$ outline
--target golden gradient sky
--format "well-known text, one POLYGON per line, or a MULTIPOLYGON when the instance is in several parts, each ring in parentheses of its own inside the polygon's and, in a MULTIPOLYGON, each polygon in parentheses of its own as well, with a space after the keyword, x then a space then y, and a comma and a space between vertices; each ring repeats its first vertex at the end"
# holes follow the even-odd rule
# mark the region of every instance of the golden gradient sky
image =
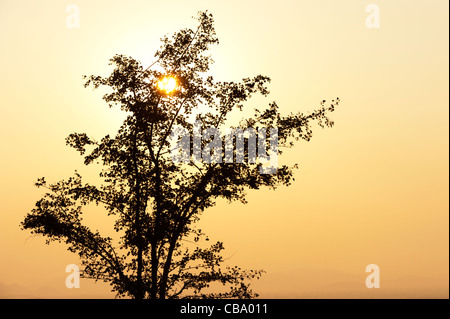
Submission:
MULTIPOLYGON (((231 263, 248 268, 264 268, 268 273, 253 286, 263 298, 340 297, 380 297, 449 298, 449 147, 448 0, 409 0, 195 1, 10 1, 0 0, 0 181, 0 297, 110 297, 108 286, 82 280, 80 289, 65 288, 65 266, 79 260, 59 244, 44 245, 44 240, 19 229, 19 224, 43 193, 32 185, 42 175, 52 182, 67 177, 77 168, 85 179, 94 175, 96 168, 83 167, 82 158, 65 145, 65 137, 76 130, 98 138, 116 131, 124 115, 117 110, 110 110, 101 99, 101 93, 83 88, 82 74, 107 75, 109 58, 117 53, 130 55, 149 66, 162 35, 196 25, 192 18, 197 11, 208 9, 214 16, 220 44, 211 51, 215 62, 211 72, 217 80, 236 81, 244 77, 262 74, 272 77, 271 96, 250 101, 250 107, 276 101, 284 113, 314 110, 323 99, 341 98, 341 105, 332 116, 336 124, 332 129, 316 129, 311 143, 302 142, 279 159, 280 163, 300 163, 292 186, 274 191, 264 190, 249 193, 247 205, 222 203, 204 213, 201 224, 212 240, 223 240, 231 263), (380 289, 367 289, 365 267, 373 262, 381 268, 381 285, 380 289), (366 5, 376 3, 380 9, 380 29, 366 28, 366 5), (80 28, 66 28, 66 6, 71 3, 80 7, 80 28)), ((107 232, 110 222, 97 209, 87 211, 86 220, 107 232)))

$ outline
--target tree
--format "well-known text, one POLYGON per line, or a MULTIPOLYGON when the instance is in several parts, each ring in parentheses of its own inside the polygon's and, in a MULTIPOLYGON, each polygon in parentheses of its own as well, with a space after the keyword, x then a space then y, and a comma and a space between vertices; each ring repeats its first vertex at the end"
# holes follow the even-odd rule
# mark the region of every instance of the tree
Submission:
MULTIPOLYGON (((110 59, 114 69, 108 77, 85 76, 85 86, 106 86, 111 90, 103 97, 110 107, 118 106, 128 115, 114 138, 108 135, 97 141, 82 133, 74 133, 67 136, 66 143, 83 155, 86 166, 97 161, 103 165, 100 175, 105 183, 99 186, 83 183, 80 174, 50 185, 40 177, 35 184, 49 190, 20 224, 22 228, 46 237, 47 243, 57 241, 66 243, 70 251, 78 254, 82 262, 81 277, 107 281, 118 295, 136 298, 249 298, 257 296, 250 288, 248 281, 261 275, 261 270, 242 270, 238 267, 225 267, 222 255, 223 243, 219 242, 205 248, 186 245, 186 239, 198 244, 208 241, 207 235, 195 226, 204 210, 214 205, 219 198, 246 203, 246 190, 264 187, 275 188, 280 185, 289 185, 293 179, 293 167, 281 166, 270 174, 261 174, 262 162, 252 161, 250 151, 244 151, 245 162, 229 163, 223 151, 215 162, 184 161, 176 162, 171 156, 171 140, 176 127, 192 132, 197 122, 202 130, 223 128, 230 112, 243 109, 243 103, 255 94, 269 95, 267 84, 271 79, 261 75, 243 79, 241 83, 215 81, 207 72, 212 61, 206 53, 211 45, 218 43, 211 13, 199 12, 197 30, 184 29, 174 34, 173 38, 163 37, 161 47, 155 54, 156 62, 146 69, 135 59, 119 54, 110 59), (115 227, 119 240, 103 236, 82 223, 82 209, 89 204, 103 205, 108 214, 116 217, 115 227), (222 283, 229 289, 221 293, 207 292, 212 282, 222 283)), ((301 113, 282 116, 275 102, 262 111, 255 110, 254 115, 237 123, 235 129, 263 129, 277 128, 279 148, 292 146, 294 141, 301 139, 308 140, 312 137, 311 124, 315 120, 321 127, 334 125, 326 116, 339 103, 337 98, 327 107, 324 100, 319 109, 307 115, 301 113)), ((231 155, 239 156, 238 137, 231 140, 237 149, 231 155)), ((189 143, 189 160, 194 156, 195 143, 189 143)), ((200 141, 203 151, 210 140, 206 138, 200 141)), ((249 136, 242 139, 248 147, 252 141, 249 136)), ((268 152, 272 146, 264 142, 263 146, 268 152)), ((258 143, 262 140, 258 134, 258 143)))

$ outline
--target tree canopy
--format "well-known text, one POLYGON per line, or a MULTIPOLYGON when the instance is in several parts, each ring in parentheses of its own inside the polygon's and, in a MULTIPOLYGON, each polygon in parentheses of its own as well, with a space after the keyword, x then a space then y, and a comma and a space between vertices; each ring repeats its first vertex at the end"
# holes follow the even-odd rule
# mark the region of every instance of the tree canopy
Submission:
MULTIPOLYGON (((127 116, 115 136, 105 136, 98 141, 84 133, 72 133, 65 141, 83 156, 86 165, 98 162, 102 165, 100 176, 103 180, 100 186, 85 183, 77 172, 70 178, 49 184, 44 178, 39 178, 35 185, 49 189, 22 222, 22 228, 44 236, 48 242, 57 241, 66 243, 70 251, 78 254, 82 262, 81 277, 107 281, 119 296, 138 298, 249 298, 257 296, 250 288, 249 280, 261 276, 262 270, 243 270, 238 267, 224 266, 223 243, 219 242, 203 247, 208 240, 206 234, 195 226, 202 212, 211 207, 221 198, 246 203, 247 190, 264 187, 275 188, 280 185, 290 185, 295 167, 281 166, 269 174, 261 174, 262 162, 249 160, 250 154, 246 150, 243 163, 226 161, 224 152, 218 157, 224 160, 209 162, 194 160, 195 143, 190 143, 189 161, 176 162, 171 158, 171 136, 177 126, 193 133, 196 122, 202 131, 210 129, 223 129, 231 112, 245 108, 245 102, 255 94, 268 95, 269 77, 261 75, 245 78, 240 82, 217 82, 208 72, 213 59, 207 54, 209 47, 218 43, 211 13, 199 12, 197 29, 182 29, 171 37, 163 37, 161 46, 155 55, 156 61, 145 69, 138 60, 122 55, 115 55, 110 61, 114 69, 109 76, 85 76, 85 86, 110 88, 103 98, 112 107, 120 107, 127 116), (102 205, 108 215, 115 215, 114 228, 120 239, 115 240, 89 228, 82 220, 83 208, 90 204, 102 205), (176 89, 166 90, 160 84, 163 78, 176 80, 176 89), (213 281, 225 285, 224 293, 206 290, 213 281), (186 240, 190 240, 197 245, 186 245, 186 240)), ((233 129, 277 129, 277 153, 282 154, 282 148, 292 147, 298 139, 309 141, 312 135, 311 125, 314 121, 323 127, 334 125, 328 116, 340 102, 336 99, 327 104, 324 100, 318 109, 308 114, 299 113, 282 116, 275 102, 234 124, 233 129)), ((197 145, 204 149, 211 140, 204 136, 197 145)), ((268 152, 271 147, 269 143, 263 142, 268 152)), ((246 135, 245 146, 251 143, 246 135)), ((238 149, 231 154, 238 157, 238 149)), ((233 145, 240 147, 233 138, 233 145)))

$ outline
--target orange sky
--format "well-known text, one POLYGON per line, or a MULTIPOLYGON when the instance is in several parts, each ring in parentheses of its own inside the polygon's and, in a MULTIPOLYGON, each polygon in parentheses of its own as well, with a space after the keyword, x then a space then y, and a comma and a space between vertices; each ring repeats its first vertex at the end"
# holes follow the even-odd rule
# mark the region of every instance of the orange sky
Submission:
MULTIPOLYGON (((80 289, 65 288, 65 266, 79 261, 60 244, 45 245, 44 240, 19 229, 19 224, 43 193, 32 185, 42 175, 52 182, 67 177, 77 168, 85 179, 95 175, 96 168, 83 167, 83 159, 65 145, 65 137, 76 130, 98 138, 116 131, 124 115, 117 109, 110 110, 101 99, 101 93, 83 88, 82 74, 106 75, 108 59, 117 53, 130 55, 149 66, 161 36, 196 24, 192 17, 197 11, 208 9, 214 15, 220 44, 211 51, 215 62, 211 72, 217 80, 237 81, 244 77, 262 74, 272 77, 270 97, 250 100, 249 107, 276 101, 284 113, 314 110, 323 99, 341 98, 341 105, 332 116, 336 127, 323 130, 317 127, 311 143, 301 142, 279 159, 279 163, 300 163, 291 187, 250 192, 247 205, 222 203, 204 213, 201 224, 212 240, 223 240, 230 263, 249 268, 265 269, 268 273, 253 286, 264 298, 338 297, 449 298, 449 183, 448 0, 393 1, 329 0, 312 1, 94 1, 1 1, 0 5, 0 143, 0 297, 85 297, 112 296, 107 286, 82 280, 80 289), (380 267, 381 285, 380 289, 367 289, 365 267, 373 263, 380 267), (380 9, 380 29, 369 29, 366 25, 366 5, 376 3, 380 9), (66 28, 66 5, 74 2, 80 9, 80 28, 66 28)), ((86 221, 108 232, 108 222, 99 210, 91 209, 86 214, 86 221)))

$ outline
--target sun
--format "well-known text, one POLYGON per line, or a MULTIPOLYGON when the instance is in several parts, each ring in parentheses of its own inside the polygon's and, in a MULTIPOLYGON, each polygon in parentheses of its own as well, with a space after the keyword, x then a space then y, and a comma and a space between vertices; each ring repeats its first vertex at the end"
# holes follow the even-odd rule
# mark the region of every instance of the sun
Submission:
POLYGON ((175 90, 177 86, 177 82, 175 78, 167 76, 158 81, 157 86, 159 90, 163 91, 167 94, 169 94, 175 90))

